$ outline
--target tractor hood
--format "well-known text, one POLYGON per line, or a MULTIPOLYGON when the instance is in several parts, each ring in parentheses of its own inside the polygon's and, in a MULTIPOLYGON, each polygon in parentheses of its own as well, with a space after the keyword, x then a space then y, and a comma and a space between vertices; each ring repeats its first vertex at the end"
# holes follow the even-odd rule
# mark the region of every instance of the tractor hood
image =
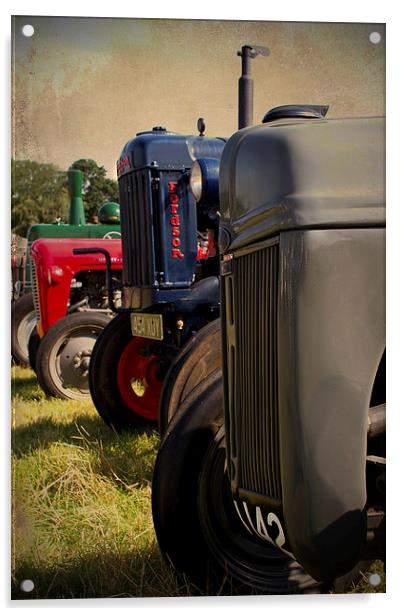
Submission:
POLYGON ((266 238, 283 230, 343 227, 376 226, 385 224, 385 169, 384 118, 330 119, 280 119, 279 120, 238 131, 229 139, 222 156, 220 170, 220 192, 221 218, 226 235, 225 249, 232 249, 266 238))

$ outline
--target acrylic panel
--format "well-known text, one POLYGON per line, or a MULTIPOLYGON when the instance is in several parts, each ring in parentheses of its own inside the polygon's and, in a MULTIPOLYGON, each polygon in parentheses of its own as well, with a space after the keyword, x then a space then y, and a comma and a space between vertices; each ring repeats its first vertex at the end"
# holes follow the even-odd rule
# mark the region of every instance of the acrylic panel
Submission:
POLYGON ((362 592, 385 592, 385 256, 384 142, 385 88, 385 24, 17 16, 12 18, 12 476, 12 599, 174 597, 362 592))

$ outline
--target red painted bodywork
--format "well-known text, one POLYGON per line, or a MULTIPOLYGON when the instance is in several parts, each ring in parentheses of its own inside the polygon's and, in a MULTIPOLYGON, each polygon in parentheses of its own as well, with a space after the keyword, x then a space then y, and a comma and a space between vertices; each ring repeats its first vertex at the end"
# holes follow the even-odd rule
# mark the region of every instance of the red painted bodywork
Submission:
POLYGON ((99 247, 107 249, 110 253, 113 270, 122 270, 122 251, 120 239, 74 239, 61 238, 57 239, 39 239, 33 242, 30 253, 32 260, 35 264, 40 315, 37 327, 39 336, 43 337, 44 333, 57 321, 66 315, 72 279, 81 271, 90 271, 105 270, 105 257, 101 254, 86 254, 74 255, 72 251, 76 248, 90 248, 99 247))

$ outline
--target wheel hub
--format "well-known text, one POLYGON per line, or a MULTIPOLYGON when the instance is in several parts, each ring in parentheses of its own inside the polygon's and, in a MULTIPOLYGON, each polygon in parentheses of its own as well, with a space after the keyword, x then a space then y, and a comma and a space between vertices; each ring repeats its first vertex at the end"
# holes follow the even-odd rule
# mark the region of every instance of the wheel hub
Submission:
POLYGON ((131 386, 136 396, 141 397, 145 395, 147 385, 144 379, 136 378, 132 378, 131 381, 131 386))
POLYGON ((117 368, 117 378, 119 390, 123 400, 129 409, 140 416, 152 421, 156 420, 158 416, 159 402, 163 379, 160 373, 160 356, 156 354, 152 348, 153 343, 146 339, 139 337, 133 337, 126 346, 120 358, 117 368))
POLYGON ((75 388, 88 390, 88 379, 90 359, 92 348, 95 342, 95 338, 91 337, 83 337, 73 337, 68 339, 59 356, 60 376, 65 384, 75 388))
POLYGON ((85 349, 87 350, 80 351, 75 355, 72 362, 75 369, 81 372, 83 377, 87 377, 88 375, 91 352, 91 349, 85 349))

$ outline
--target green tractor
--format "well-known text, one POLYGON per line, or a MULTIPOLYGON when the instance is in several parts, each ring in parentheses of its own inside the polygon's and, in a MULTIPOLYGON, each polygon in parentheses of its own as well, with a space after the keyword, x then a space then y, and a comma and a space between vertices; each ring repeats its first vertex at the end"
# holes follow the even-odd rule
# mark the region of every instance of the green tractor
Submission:
POLYGON ((35 224, 30 227, 27 233, 27 246, 25 256, 25 264, 23 280, 17 282, 13 294, 14 300, 11 307, 11 350, 12 358, 16 364, 29 367, 28 350, 28 341, 35 325, 36 318, 31 283, 30 247, 35 240, 41 238, 105 238, 116 239, 120 238, 120 207, 118 203, 108 202, 101 206, 97 216, 99 223, 93 224, 86 224, 82 194, 84 175, 81 170, 68 170, 68 181, 70 200, 69 220, 67 224, 59 220, 49 224, 35 224))

